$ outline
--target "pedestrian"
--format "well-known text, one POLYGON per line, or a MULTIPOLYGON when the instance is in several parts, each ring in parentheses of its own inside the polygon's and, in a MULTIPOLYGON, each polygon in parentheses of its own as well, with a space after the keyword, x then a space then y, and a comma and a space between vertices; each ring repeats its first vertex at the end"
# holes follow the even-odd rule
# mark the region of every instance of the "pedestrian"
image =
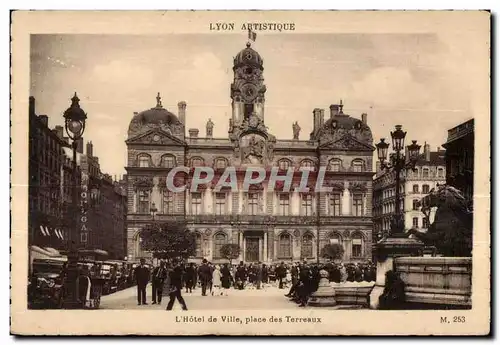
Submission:
POLYGON ((190 265, 186 268, 185 275, 185 283, 186 293, 192 293, 193 288, 195 283, 196 272, 195 270, 194 263, 190 263, 190 265))
POLYGON ((228 296, 228 291, 230 288, 233 280, 232 275, 228 266, 228 264, 224 264, 224 265, 221 270, 221 284, 226 296, 228 296))
POLYGON ((276 269, 276 275, 279 282, 279 289, 284 289, 283 282, 286 277, 286 270, 284 262, 281 262, 280 267, 279 265, 276 269))
POLYGON ((261 289, 261 286, 263 278, 263 272, 262 263, 260 262, 259 261, 257 265, 255 268, 255 281, 256 289, 261 289))
POLYGON ((157 304, 155 303, 161 304, 162 297, 163 291, 164 280, 165 280, 167 275, 167 271, 165 267, 165 263, 164 261, 160 261, 160 265, 156 267, 153 271, 152 276, 152 297, 153 301, 152 304, 157 304))
POLYGON ((347 269, 343 263, 341 263, 340 266, 339 272, 340 277, 340 281, 341 283, 345 283, 347 281, 348 277, 347 269))
POLYGON ((167 306, 166 310, 172 310, 176 298, 180 304, 183 310, 188 310, 185 302, 182 296, 182 269, 179 265, 178 261, 175 258, 172 262, 174 268, 170 272, 170 286, 169 297, 170 299, 167 306))
POLYGON ((140 261, 140 265, 136 267, 135 271, 135 275, 137 286, 137 295, 138 305, 147 305, 146 296, 146 287, 149 281, 150 273, 148 268, 145 264, 145 259, 141 257, 140 261))
POLYGON ((206 296, 206 291, 209 284, 211 280, 211 270, 206 259, 203 259, 202 264, 199 268, 198 270, 198 274, 201 285, 202 291, 202 296, 206 296))
POLYGON ((220 267, 217 265, 216 265, 212 274, 212 283, 213 289, 211 292, 212 296, 213 296, 215 292, 215 295, 221 295, 223 294, 221 288, 221 274, 220 267))

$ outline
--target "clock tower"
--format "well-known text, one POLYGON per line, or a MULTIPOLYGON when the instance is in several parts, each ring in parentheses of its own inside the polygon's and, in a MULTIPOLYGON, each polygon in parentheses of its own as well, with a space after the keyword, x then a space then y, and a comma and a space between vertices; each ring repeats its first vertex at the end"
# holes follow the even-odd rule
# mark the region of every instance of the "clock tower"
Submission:
POLYGON ((251 119, 254 114, 262 124, 264 121, 264 107, 266 87, 264 84, 263 71, 263 61, 259 54, 252 48, 250 43, 247 43, 246 48, 239 52, 234 59, 233 67, 234 79, 231 85, 232 113, 232 126, 240 126, 242 123, 251 119))

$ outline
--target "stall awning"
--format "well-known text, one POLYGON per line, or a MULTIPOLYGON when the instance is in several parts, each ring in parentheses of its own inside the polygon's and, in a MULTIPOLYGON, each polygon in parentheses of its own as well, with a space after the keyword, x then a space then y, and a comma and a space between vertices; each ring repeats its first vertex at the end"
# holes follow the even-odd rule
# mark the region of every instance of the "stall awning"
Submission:
POLYGON ((31 246, 31 251, 40 255, 43 255, 48 257, 52 257, 55 255, 49 251, 48 251, 45 249, 39 248, 41 247, 36 246, 32 245, 34 246, 31 246))

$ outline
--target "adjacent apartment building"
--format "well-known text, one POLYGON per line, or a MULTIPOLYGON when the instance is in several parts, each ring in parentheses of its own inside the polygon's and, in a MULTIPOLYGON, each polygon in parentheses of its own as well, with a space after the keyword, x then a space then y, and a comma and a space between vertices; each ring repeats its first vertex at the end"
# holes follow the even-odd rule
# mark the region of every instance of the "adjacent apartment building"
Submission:
MULTIPOLYGON (((410 170, 401 172, 400 186, 401 206, 405 216, 405 229, 416 228, 425 232, 429 225, 434 220, 435 210, 432 210, 427 220, 417 203, 437 185, 446 183, 446 174, 445 151, 439 148, 431 152, 430 145, 425 144, 423 153, 417 162, 415 171, 410 170)), ((377 166, 377 172, 373 184, 373 212, 374 240, 378 239, 385 232, 390 231, 391 218, 395 213, 395 194, 396 188, 394 171, 386 172, 385 170, 381 171, 378 163, 377 166)))

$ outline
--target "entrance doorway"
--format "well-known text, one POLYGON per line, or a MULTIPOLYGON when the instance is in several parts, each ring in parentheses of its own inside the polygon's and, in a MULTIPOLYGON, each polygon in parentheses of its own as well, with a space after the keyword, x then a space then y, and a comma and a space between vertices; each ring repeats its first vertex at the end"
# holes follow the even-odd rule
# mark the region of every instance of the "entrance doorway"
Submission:
POLYGON ((248 237, 244 240, 246 241, 245 256, 245 261, 250 262, 255 262, 259 261, 259 238, 257 237, 248 237))

